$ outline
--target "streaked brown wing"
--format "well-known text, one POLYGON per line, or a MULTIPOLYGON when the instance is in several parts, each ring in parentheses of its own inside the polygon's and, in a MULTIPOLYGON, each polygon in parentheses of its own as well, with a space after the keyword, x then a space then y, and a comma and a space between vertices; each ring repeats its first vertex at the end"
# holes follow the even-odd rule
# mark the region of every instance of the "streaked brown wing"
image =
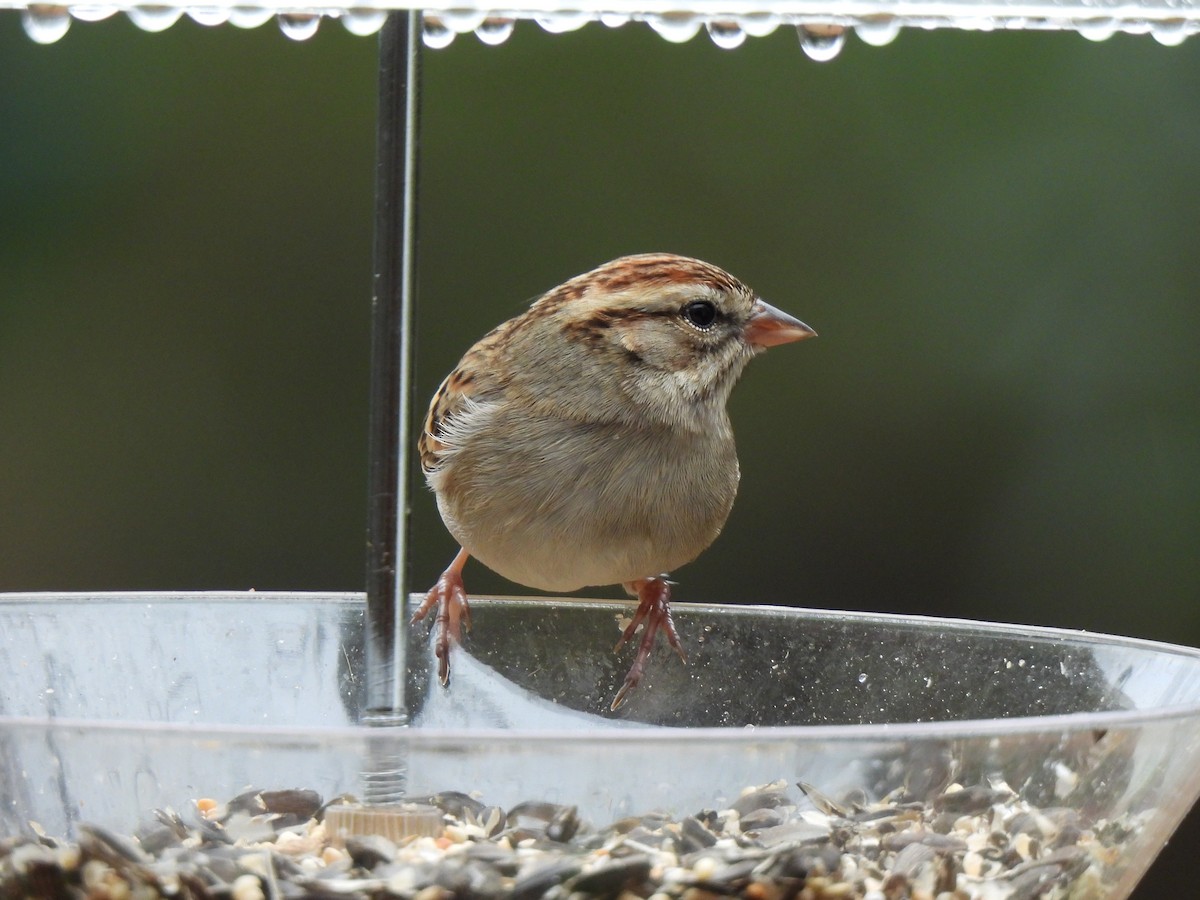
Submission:
POLYGON ((447 423, 462 413, 468 401, 494 398, 503 388, 503 376, 487 363, 495 360, 494 345, 500 340, 509 323, 505 323, 482 339, 468 351, 459 364, 443 381, 433 396, 418 441, 418 450, 423 472, 427 475, 437 470, 443 464, 443 455, 448 448, 446 441, 447 423))

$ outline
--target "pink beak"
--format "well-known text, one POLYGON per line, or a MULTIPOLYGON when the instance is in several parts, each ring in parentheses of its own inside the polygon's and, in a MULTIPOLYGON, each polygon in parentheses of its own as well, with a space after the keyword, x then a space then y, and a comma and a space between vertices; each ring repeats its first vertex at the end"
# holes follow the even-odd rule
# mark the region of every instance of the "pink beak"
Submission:
POLYGON ((816 332, 801 321, 777 309, 758 298, 752 308, 751 316, 744 330, 745 340, 752 346, 763 349, 816 336, 816 332))

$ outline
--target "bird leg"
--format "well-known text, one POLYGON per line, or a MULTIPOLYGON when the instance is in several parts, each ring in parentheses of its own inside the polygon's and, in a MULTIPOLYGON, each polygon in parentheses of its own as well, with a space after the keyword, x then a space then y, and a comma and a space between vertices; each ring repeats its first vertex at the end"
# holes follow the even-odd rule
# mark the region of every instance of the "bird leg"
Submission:
POLYGON ((640 681, 657 635, 660 629, 665 633, 667 641, 686 665, 687 659, 674 625, 669 605, 670 593, 670 582, 663 576, 635 580, 624 584, 625 591, 639 599, 639 605, 631 622, 622 634, 613 650, 618 650, 634 636, 639 626, 644 627, 635 658, 621 688, 612 702, 610 709, 615 710, 624 703, 628 695, 640 681))
POLYGON ((421 605, 411 616, 410 625, 419 622, 436 606, 437 612, 435 619, 438 631, 435 647, 435 652, 438 659, 438 679, 443 686, 448 685, 450 668, 449 662, 451 638, 458 643, 464 628, 469 631, 471 626, 470 611, 462 578, 462 570, 469 556, 465 549, 461 549, 427 594, 421 605))

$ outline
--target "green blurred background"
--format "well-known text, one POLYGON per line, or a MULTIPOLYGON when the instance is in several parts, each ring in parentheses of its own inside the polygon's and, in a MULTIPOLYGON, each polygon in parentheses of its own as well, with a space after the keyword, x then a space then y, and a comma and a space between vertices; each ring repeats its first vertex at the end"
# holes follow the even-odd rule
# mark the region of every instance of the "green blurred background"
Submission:
MULTIPOLYGON (((1142 35, 1093 44, 1071 33, 905 33, 885 49, 852 40, 833 63, 812 63, 787 28, 727 53, 702 37, 674 46, 640 25, 551 36, 527 22, 499 49, 467 36, 425 58, 418 382, 427 396, 469 343, 545 289, 616 254, 667 249, 716 261, 821 332, 819 340, 775 350, 753 364, 731 402, 743 467, 742 493, 724 534, 705 556, 677 574, 679 600, 767 602, 958 616, 1076 627, 1200 645, 1200 176, 1200 42, 1169 49, 1142 35)), ((376 44, 327 21, 310 42, 292 43, 273 27, 204 29, 186 20, 162 34, 141 33, 123 19, 74 26, 55 46, 32 44, 15 13, 0 16, 0 590, 155 589, 358 589, 363 582, 367 389, 376 44)), ((414 579, 430 583, 455 550, 424 490, 415 498, 414 579)), ((1179 835, 1137 896, 1183 896, 1199 825, 1179 835)), ((477 566, 467 579, 472 592, 517 590, 477 566)))

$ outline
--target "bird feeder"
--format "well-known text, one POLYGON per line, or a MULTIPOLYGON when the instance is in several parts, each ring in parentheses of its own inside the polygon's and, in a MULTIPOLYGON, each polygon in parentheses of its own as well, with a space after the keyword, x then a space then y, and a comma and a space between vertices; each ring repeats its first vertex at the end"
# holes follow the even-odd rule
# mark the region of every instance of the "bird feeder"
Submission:
POLYGON ((507 597, 472 598, 474 632, 456 652, 453 684, 442 688, 427 633, 409 630, 406 513, 414 440, 411 336, 415 293, 421 53, 472 32, 486 44, 501 44, 524 19, 557 33, 594 21, 646 23, 670 42, 706 33, 727 49, 780 28, 795 28, 803 51, 818 61, 838 55, 849 33, 878 46, 907 28, 1076 30, 1090 37, 1136 31, 1173 45, 1200 28, 1200 7, 1179 3, 973 2, 814 0, 613 0, 599 6, 525 1, 519 8, 289 5, 28 5, 0 0, 19 12, 33 41, 56 42, 72 25, 122 13, 148 32, 166 29, 185 14, 203 24, 257 26, 274 19, 287 36, 302 41, 332 18, 359 36, 380 32, 367 581, 364 593, 0 594, 0 895, 54 896, 77 886, 97 896, 311 896, 490 897, 792 898, 917 896, 971 898, 1054 896, 1126 898, 1200 793, 1200 650, 1119 637, 968 621, 757 606, 674 604, 676 622, 689 641, 689 665, 659 665, 618 713, 609 708, 625 667, 608 649, 627 620, 631 606, 617 601, 507 597), (195 635, 222 633, 223 655, 214 658, 195 635))

